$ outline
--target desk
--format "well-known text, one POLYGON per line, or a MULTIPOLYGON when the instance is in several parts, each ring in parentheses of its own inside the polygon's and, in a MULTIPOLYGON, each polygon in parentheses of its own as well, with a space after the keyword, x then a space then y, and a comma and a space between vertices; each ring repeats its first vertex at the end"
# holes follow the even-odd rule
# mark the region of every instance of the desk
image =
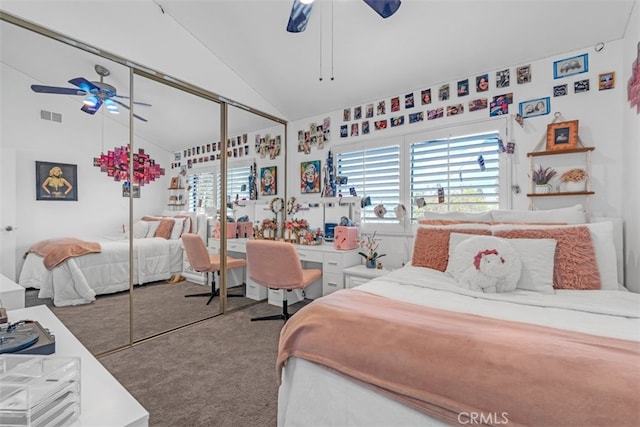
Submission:
POLYGON ((8 311, 9 321, 14 322, 21 320, 36 320, 55 335, 56 347, 55 355, 63 357, 81 357, 81 413, 79 421, 79 426, 118 426, 147 427, 149 422, 149 413, 129 393, 71 333, 55 315, 44 305, 8 311))
POLYGON ((25 288, 16 283, 5 276, 0 274, 0 307, 3 307, 8 310, 23 308, 25 307, 25 288))
MULTIPOLYGON (((335 249, 332 244, 325 244, 319 245, 295 245, 299 256, 304 265, 311 264, 321 264, 323 273, 321 288, 318 289, 312 284, 305 288, 305 296, 312 299, 325 295, 337 290, 345 288, 345 278, 343 269, 360 264, 361 257, 356 249, 347 251, 335 249)), ((247 297, 260 300, 268 297, 270 304, 281 305, 281 292, 268 293, 265 287, 257 285, 247 278, 247 297), (259 293, 255 294, 251 292, 252 286, 257 288, 259 293)), ((227 252, 232 253, 246 254, 246 243, 248 239, 227 239, 227 252)), ((208 246, 211 251, 220 251, 220 241, 216 239, 209 239, 208 246)), ((301 299, 301 296, 291 292, 289 299, 290 305, 301 299)))

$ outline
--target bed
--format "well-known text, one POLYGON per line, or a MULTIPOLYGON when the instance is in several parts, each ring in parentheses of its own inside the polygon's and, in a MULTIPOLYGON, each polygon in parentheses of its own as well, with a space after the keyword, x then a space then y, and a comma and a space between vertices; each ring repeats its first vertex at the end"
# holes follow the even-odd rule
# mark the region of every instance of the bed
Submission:
POLYGON ((616 253, 611 222, 598 224, 554 225, 456 224, 422 226, 417 230, 411 264, 352 289, 342 290, 312 302, 293 316, 281 331, 278 358, 279 379, 278 426, 398 426, 476 424, 497 425, 640 425, 640 295, 626 291, 618 282, 616 253), (506 241, 515 251, 522 267, 515 291, 490 293, 461 287, 455 261, 463 242, 486 242, 486 237, 506 241), (488 234, 460 236, 471 230, 489 230, 488 234))
MULTIPOLYGON (((99 243, 99 252, 87 253, 77 256, 71 256, 49 269, 45 265, 46 255, 32 252, 27 252, 18 282, 22 287, 39 289, 38 298, 51 298, 55 307, 86 304, 95 300, 96 295, 115 293, 129 289, 129 239, 123 235, 99 240, 87 239, 92 243, 99 243)), ((183 231, 195 229, 197 233, 204 237, 207 229, 206 216, 193 216, 193 226, 190 219, 169 220, 165 217, 144 217, 133 225, 133 284, 138 285, 167 279, 183 270, 183 250, 180 236, 183 231), (172 221, 180 226, 171 227, 165 237, 162 231, 163 224, 172 221)))

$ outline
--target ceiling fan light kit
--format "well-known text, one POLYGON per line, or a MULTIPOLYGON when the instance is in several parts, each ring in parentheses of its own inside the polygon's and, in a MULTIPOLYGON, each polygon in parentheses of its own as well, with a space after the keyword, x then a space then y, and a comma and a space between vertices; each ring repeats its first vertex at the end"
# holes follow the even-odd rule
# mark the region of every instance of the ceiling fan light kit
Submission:
MULTIPOLYGON (((31 85, 31 89, 35 92, 42 93, 87 96, 83 101, 82 111, 93 116, 100 108, 104 104, 108 112, 115 114, 119 114, 118 104, 119 105, 129 110, 129 106, 114 98, 130 99, 129 97, 118 95, 115 87, 109 84, 104 82, 104 77, 109 76, 111 72, 106 68, 98 64, 94 68, 96 72, 100 77, 100 81, 89 81, 81 76, 67 81, 79 88, 71 88, 37 85, 31 85)), ((146 122, 148 120, 136 114, 132 116, 142 121, 146 122)), ((150 106, 149 104, 138 102, 133 103, 137 105, 150 106)))

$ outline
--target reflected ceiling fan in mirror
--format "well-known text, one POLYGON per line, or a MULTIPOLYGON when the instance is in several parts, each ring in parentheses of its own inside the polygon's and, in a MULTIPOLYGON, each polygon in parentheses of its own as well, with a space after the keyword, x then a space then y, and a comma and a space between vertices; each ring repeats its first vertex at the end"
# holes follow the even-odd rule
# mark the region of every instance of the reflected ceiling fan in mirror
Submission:
MULTIPOLYGON (((294 0, 287 27, 287 32, 297 33, 305 31, 311 12, 314 0, 294 0)), ((397 11, 401 4, 401 0, 362 0, 383 18, 387 18, 391 16, 397 11)))
MULTIPOLYGON (((119 114, 118 105, 119 105, 129 110, 129 106, 115 98, 129 99, 129 97, 118 95, 115 87, 104 82, 104 77, 110 75, 110 71, 106 68, 100 65, 95 65, 94 69, 100 77, 100 81, 90 81, 82 77, 73 78, 68 82, 78 87, 76 88, 71 88, 37 85, 31 85, 31 89, 35 92, 40 93, 44 93, 85 96, 81 110, 89 114, 95 114, 103 104, 108 111, 113 114, 119 114)), ((142 121, 146 122, 148 120, 136 114, 132 116, 142 121)), ((150 107, 150 104, 139 102, 133 102, 137 105, 150 107)))

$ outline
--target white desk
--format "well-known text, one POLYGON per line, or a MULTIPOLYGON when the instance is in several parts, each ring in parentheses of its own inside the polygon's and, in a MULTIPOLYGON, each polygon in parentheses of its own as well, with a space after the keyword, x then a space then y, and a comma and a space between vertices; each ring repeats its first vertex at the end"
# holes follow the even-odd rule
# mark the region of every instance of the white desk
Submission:
POLYGON ((5 276, 0 274, 0 307, 3 307, 8 310, 23 308, 25 307, 25 288, 16 283, 5 276))
POLYGON ((56 347, 55 356, 68 357, 81 357, 81 414, 79 422, 79 426, 105 426, 114 427, 119 426, 146 427, 149 423, 149 413, 129 393, 70 332, 56 316, 44 305, 8 311, 9 321, 14 322, 22 320, 36 320, 55 335, 56 347))
MULTIPOLYGON (((345 288, 345 277, 343 269, 360 264, 361 258, 357 249, 347 251, 335 249, 332 244, 325 244, 319 245, 295 245, 299 256, 303 264, 320 264, 322 268, 322 281, 321 286, 316 287, 314 283, 305 288, 305 297, 313 299, 328 294, 337 290, 345 288)), ((267 290, 262 286, 257 285, 247 278, 247 296, 254 299, 267 299, 267 290), (252 287, 257 287, 259 293, 258 297, 251 296, 252 287)), ((227 239, 227 252, 232 253, 246 254, 246 243, 248 239, 227 239)), ((276 305, 281 305, 281 291, 268 292, 269 303, 276 305)), ((216 239, 209 239, 208 246, 211 251, 220 251, 220 241, 216 239)), ((301 295, 296 294, 294 290, 288 298, 291 305, 301 299, 301 295)))

